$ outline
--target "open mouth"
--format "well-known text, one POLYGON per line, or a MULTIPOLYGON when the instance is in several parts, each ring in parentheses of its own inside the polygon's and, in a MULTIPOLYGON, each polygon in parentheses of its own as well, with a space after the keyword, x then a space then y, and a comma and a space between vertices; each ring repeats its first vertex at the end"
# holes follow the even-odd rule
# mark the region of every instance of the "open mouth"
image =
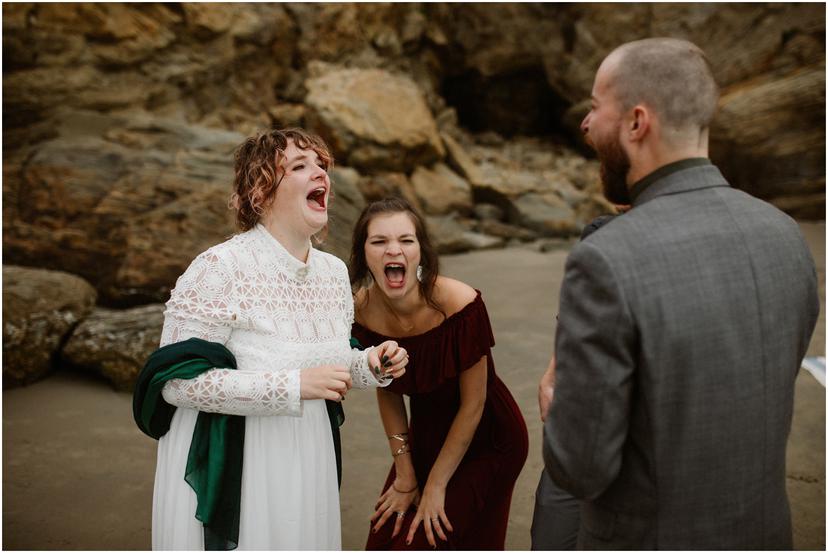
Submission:
POLYGON ((406 270, 404 265, 399 263, 389 263, 385 265, 384 272, 388 283, 390 287, 395 288, 402 287, 405 283, 405 278, 406 270))
POLYGON ((313 189, 308 195, 307 198, 308 203, 315 209, 326 209, 326 194, 327 190, 324 186, 313 189))

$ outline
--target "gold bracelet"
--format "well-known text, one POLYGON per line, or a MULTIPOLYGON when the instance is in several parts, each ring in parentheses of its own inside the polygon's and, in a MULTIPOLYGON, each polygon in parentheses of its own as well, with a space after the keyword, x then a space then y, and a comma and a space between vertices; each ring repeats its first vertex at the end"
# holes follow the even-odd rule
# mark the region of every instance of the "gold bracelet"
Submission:
POLYGON ((392 453, 392 457, 396 457, 402 455, 410 453, 410 451, 408 448, 408 442, 405 442, 401 447, 394 452, 392 453))
POLYGON ((419 485, 415 485, 411 490, 405 491, 399 490, 396 486, 394 482, 392 482, 392 488, 399 493, 406 494, 411 493, 417 490, 419 485))
POLYGON ((409 447, 409 442, 407 438, 408 434, 407 432, 388 436, 388 439, 394 439, 398 440, 402 442, 400 446, 397 450, 392 453, 392 457, 394 457, 405 454, 410 452, 409 447))

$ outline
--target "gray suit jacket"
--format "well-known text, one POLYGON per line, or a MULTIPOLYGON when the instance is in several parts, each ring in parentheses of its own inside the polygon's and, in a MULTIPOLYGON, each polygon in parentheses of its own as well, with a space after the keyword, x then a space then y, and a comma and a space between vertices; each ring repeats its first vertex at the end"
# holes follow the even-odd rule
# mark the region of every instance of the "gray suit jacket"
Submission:
POLYGON ((591 549, 790 549, 793 543, 786 490, 785 453, 792 415, 794 382, 820 310, 815 265, 796 223, 775 208, 729 186, 716 167, 708 164, 677 171, 653 183, 638 196, 632 209, 574 247, 568 259, 562 288, 556 342, 557 370, 555 396, 545 424, 543 449, 547 470, 560 486, 583 500, 579 546, 591 549))

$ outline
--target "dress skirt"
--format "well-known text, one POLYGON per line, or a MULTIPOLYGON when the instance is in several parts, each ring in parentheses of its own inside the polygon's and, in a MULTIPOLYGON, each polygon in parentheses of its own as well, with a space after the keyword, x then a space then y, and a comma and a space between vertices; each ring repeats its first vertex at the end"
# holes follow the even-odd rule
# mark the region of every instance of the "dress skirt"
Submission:
MULTIPOLYGON (((324 400, 303 400, 302 416, 246 416, 240 518, 239 550, 341 550, 339 495, 335 457, 330 425, 324 400)), ((204 550, 203 525, 195 517, 196 495, 183 478, 198 410, 178 408, 173 418, 170 431, 159 440, 157 466, 153 502, 153 524, 152 547, 156 550, 204 550)))

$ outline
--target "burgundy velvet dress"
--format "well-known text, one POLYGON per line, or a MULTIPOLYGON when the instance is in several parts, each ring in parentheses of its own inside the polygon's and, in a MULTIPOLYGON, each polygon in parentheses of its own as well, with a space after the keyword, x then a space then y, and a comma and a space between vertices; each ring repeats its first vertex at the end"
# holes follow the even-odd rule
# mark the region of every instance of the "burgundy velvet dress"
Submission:
MULTIPOLYGON (((459 464, 446 489, 445 512, 455 531, 446 533, 447 543, 434 534, 438 549, 473 550, 504 550, 512 490, 528 454, 528 437, 525 423, 519 408, 505 385, 496 375, 490 349, 495 342, 485 306, 479 291, 474 300, 438 326, 420 335, 399 338, 384 336, 355 323, 351 333, 364 347, 377 345, 392 338, 408 351, 410 360, 404 375, 384 389, 410 398, 409 439, 414 470, 422 491, 460 406, 459 374, 476 364, 483 356, 487 357, 487 395, 482 416, 467 452, 459 464)), ((370 531, 366 550, 431 550, 421 523, 410 546, 404 543, 417 507, 412 505, 397 536, 391 540, 395 520, 392 515, 376 535, 370 531)), ((393 463, 382 492, 395 480, 393 463)))

